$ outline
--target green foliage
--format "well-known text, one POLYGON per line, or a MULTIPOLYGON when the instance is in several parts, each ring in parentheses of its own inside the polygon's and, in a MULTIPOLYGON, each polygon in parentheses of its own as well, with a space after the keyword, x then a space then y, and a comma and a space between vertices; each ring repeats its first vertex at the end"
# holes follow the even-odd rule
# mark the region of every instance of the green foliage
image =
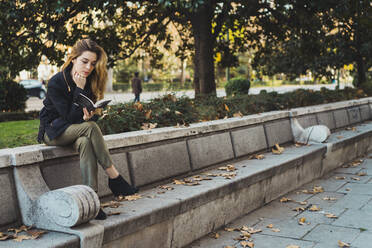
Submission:
POLYGON ((146 91, 160 91, 162 90, 164 85, 162 84, 164 83, 142 83, 143 90, 146 91))
POLYGON ((0 82, 0 94, 2 101, 0 99, 0 111, 4 112, 11 111, 24 111, 26 105, 25 103, 27 99, 27 93, 24 87, 21 85, 13 81, 7 80, 0 82))
POLYGON ((153 100, 149 102, 138 104, 129 103, 110 106, 107 111, 107 115, 98 121, 98 123, 104 134, 111 134, 144 129, 143 124, 150 123, 162 127, 182 125, 203 121, 207 121, 226 118, 278 110, 284 110, 293 108, 334 102, 338 101, 362 98, 366 96, 364 92, 360 90, 348 87, 342 90, 330 90, 324 87, 319 91, 301 89, 291 92, 280 94, 276 92, 268 92, 263 90, 257 95, 238 95, 233 97, 221 98, 212 96, 196 99, 190 99, 186 97, 177 98, 173 95, 167 95, 153 100))
POLYGON ((243 94, 248 94, 248 93, 250 86, 250 82, 248 79, 242 78, 233 78, 226 83, 225 88, 225 89, 227 96, 243 94))
POLYGON ((120 90, 124 92, 129 90, 131 86, 130 85, 129 83, 114 83, 113 86, 113 90, 117 91, 121 91, 120 90))
POLYGON ((0 122, 14 121, 21 120, 31 120, 38 119, 39 115, 39 111, 31 111, 29 112, 0 112, 0 122))

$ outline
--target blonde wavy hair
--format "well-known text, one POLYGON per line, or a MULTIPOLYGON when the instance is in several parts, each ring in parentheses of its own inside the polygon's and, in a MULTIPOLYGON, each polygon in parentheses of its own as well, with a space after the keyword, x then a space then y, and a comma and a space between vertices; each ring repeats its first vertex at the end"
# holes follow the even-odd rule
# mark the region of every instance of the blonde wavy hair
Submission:
POLYGON ((82 53, 86 51, 90 51, 96 53, 97 57, 97 61, 95 67, 90 76, 91 78, 91 89, 96 101, 102 99, 103 99, 107 81, 107 56, 105 52, 102 47, 101 47, 95 42, 89 39, 83 39, 76 42, 72 48, 72 50, 62 67, 62 70, 65 70, 69 66, 73 59, 79 57, 82 53))

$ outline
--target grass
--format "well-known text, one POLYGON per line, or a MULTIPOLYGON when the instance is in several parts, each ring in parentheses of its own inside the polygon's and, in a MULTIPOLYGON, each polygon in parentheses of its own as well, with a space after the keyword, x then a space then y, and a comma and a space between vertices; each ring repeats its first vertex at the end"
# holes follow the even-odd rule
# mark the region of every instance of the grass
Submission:
POLYGON ((39 124, 39 120, 37 118, 36 120, 16 121, 4 122, 0 122, 0 149, 5 148, 10 148, 34 144, 38 144, 36 139, 38 131, 39 124))

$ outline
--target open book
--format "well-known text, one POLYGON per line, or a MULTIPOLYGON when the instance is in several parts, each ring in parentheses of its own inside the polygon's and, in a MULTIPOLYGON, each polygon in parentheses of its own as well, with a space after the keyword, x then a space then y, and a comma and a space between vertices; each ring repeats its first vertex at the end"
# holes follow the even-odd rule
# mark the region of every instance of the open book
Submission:
POLYGON ((103 99, 100 100, 95 103, 93 103, 93 101, 86 96, 84 94, 80 93, 77 98, 76 103, 83 108, 86 107, 89 112, 92 111, 93 111, 98 108, 102 108, 106 107, 111 100, 107 100, 103 99))

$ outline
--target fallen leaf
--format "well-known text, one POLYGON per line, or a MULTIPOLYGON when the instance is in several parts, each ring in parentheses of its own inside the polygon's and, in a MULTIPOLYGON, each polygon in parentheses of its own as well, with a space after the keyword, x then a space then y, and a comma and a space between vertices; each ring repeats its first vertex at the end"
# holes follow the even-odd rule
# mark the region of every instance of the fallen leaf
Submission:
POLYGON ((294 245, 290 245, 286 246, 286 248, 300 248, 300 246, 294 245))
POLYGON ((292 199, 284 197, 283 196, 280 200, 280 202, 287 202, 292 201, 292 199))
POLYGON ((230 111, 228 106, 225 104, 224 103, 224 107, 227 112, 229 112, 230 111))
POLYGON ((138 194, 134 194, 134 195, 125 196, 124 199, 127 201, 134 201, 139 199, 143 197, 142 196, 138 194))
POLYGON ((342 136, 336 136, 337 139, 341 139, 345 137, 342 136))
POLYGON ((360 172, 355 175, 359 176, 365 176, 368 174, 365 172, 360 172))
POLYGON ((157 192, 157 194, 165 194, 167 192, 165 191, 161 191, 157 192))
POLYGON ((174 179, 173 182, 173 184, 180 185, 185 184, 185 182, 180 180, 174 179))
POLYGON ((28 240, 33 239, 32 236, 24 235, 20 235, 16 236, 12 239, 17 242, 22 242, 24 240, 28 240))
POLYGON ((327 196, 322 199, 328 201, 333 201, 337 200, 337 198, 329 197, 327 196))
POLYGON ((158 188, 168 190, 174 190, 174 188, 168 185, 160 185, 162 186, 158 186, 158 188))
POLYGON ((10 228, 9 227, 8 232, 14 232, 16 236, 18 233, 19 233, 23 231, 26 231, 32 228, 32 226, 27 226, 23 225, 18 228, 10 228))
POLYGON ((250 247, 248 248, 253 248, 254 247, 254 243, 249 241, 241 241, 240 244, 244 247, 242 248, 250 247))
POLYGON ((222 174, 219 174, 226 179, 233 179, 236 175, 236 173, 226 173, 222 174))
POLYGON ((158 123, 143 123, 141 127, 142 130, 150 130, 154 128, 156 128, 157 124, 158 123))
POLYGON ((272 149, 272 153, 275 154, 277 154, 278 155, 283 153, 284 152, 284 148, 279 146, 279 144, 275 144, 275 145, 272 149))
POLYGON ((177 115, 182 115, 182 113, 176 110, 175 113, 177 115))
POLYGON ((305 201, 301 201, 303 202, 295 202, 301 205, 305 205, 309 204, 305 201))
POLYGON ((0 233, 1 234, 0 237, 0 241, 5 241, 5 240, 14 238, 16 236, 7 234, 0 233))
POLYGON ((360 165, 360 164, 364 161, 360 159, 361 160, 356 160, 352 162, 351 161, 351 166, 355 167, 360 165))
POLYGON ((320 211, 321 210, 318 206, 314 205, 313 205, 308 209, 311 211, 315 212, 316 211, 320 211))
POLYGON ((351 177, 351 179, 356 181, 360 181, 360 178, 356 177, 351 177))
POLYGON ((337 179, 335 180, 343 180, 347 178, 343 176, 337 176, 333 178, 337 179))
POLYGON ((143 106, 140 102, 136 102, 134 105, 135 109, 139 111, 142 111, 143 110, 143 106))
POLYGON ((273 228, 274 225, 273 224, 269 224, 265 227, 269 228, 273 228))
POLYGON ((297 207, 291 210, 299 212, 305 211, 305 208, 303 207, 297 207))
POLYGON ((301 147, 306 145, 306 144, 298 142, 296 142, 295 145, 295 147, 301 147))
POLYGON ((262 154, 255 154, 254 156, 253 154, 253 159, 257 159, 260 160, 264 159, 264 155, 262 154))
POLYGON ((225 228, 224 230, 229 232, 236 231, 240 231, 240 229, 238 228, 225 228))
POLYGON ((108 208, 118 208, 121 204, 120 202, 116 201, 111 201, 103 203, 101 205, 102 208, 110 207, 108 208))
POLYGON ((172 111, 168 108, 165 108, 166 113, 167 112, 169 112, 172 111))
POLYGON ((243 117, 243 115, 240 111, 238 112, 233 114, 233 117, 243 117))
POLYGON ((151 118, 152 109, 151 111, 151 109, 145 112, 145 117, 147 120, 151 118))
POLYGON ((315 193, 320 193, 324 192, 324 190, 322 186, 314 186, 313 191, 315 193))
POLYGON ((343 242, 339 240, 338 241, 338 246, 342 248, 350 247, 351 246, 347 243, 343 242))
POLYGON ((211 233, 211 237, 215 239, 217 239, 221 236, 217 233, 211 233))
POLYGON ((235 166, 230 164, 229 165, 221 167, 218 168, 218 170, 234 171, 236 170, 235 166))
POLYGON ((280 229, 278 228, 272 228, 271 231, 276 232, 280 232, 280 229))
POLYGON ((32 236, 32 239, 37 239, 44 234, 48 232, 44 230, 40 230, 34 229, 35 230, 30 230, 26 231, 27 233, 28 234, 32 236))
POLYGON ((328 218, 332 218, 330 219, 335 218, 339 218, 337 216, 331 213, 327 213, 324 215, 328 218))
POLYGON ((349 188, 345 188, 345 191, 351 191, 351 189, 349 188))
POLYGON ((300 225, 305 225, 306 223, 306 219, 307 218, 303 217, 299 219, 298 222, 300 225))
POLYGON ((237 248, 234 246, 224 246, 224 248, 237 248))
POLYGON ((250 233, 246 231, 239 231, 241 232, 240 236, 244 239, 242 240, 249 240, 247 239, 251 238, 251 233, 250 233))

